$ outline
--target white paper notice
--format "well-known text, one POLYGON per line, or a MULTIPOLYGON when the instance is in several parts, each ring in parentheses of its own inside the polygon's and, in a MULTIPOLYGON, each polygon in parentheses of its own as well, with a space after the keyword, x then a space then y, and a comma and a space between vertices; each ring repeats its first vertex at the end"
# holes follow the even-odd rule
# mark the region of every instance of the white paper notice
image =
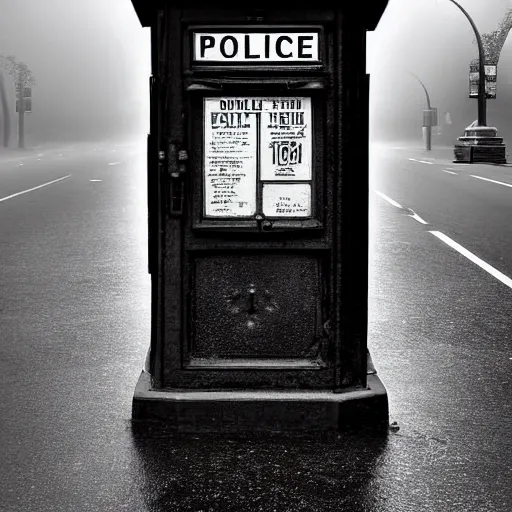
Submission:
POLYGON ((261 125, 261 180, 310 180, 312 164, 312 133, 311 98, 276 98, 264 99, 262 106, 263 110, 261 125))
POLYGON ((311 216, 311 186, 308 184, 263 184, 263 213, 269 217, 307 217, 311 216))
POLYGON ((256 211, 257 136, 257 123, 256 112, 261 111, 261 100, 240 99, 204 98, 205 143, 204 154, 204 173, 205 217, 237 217, 252 216, 256 211))

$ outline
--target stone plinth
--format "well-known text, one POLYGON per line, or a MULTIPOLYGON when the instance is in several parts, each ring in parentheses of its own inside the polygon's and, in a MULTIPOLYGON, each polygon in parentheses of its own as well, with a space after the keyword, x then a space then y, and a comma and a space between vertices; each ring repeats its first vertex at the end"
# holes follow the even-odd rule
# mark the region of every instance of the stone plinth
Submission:
POLYGON ((464 136, 459 137, 454 149, 455 158, 454 162, 479 163, 489 163, 502 164, 506 163, 506 148, 502 137, 498 137, 497 129, 493 127, 483 126, 479 126, 472 124, 465 129, 464 136))

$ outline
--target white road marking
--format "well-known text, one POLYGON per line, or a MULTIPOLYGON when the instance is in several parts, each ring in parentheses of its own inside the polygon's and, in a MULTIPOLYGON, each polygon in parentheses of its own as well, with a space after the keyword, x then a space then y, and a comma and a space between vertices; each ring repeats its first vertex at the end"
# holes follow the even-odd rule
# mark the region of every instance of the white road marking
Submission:
POLYGON ((24 164, 23 163, 19 163, 19 166, 23 166, 24 164))
POLYGON ((398 208, 402 208, 402 206, 398 203, 381 192, 379 191, 375 191, 378 196, 379 194, 379 196, 390 204, 398 208))
POLYGON ((498 184, 512 188, 512 184, 507 183, 494 180, 490 179, 475 175, 469 175, 472 177, 483 180, 498 184))
POLYGON ((400 209, 405 210, 409 212, 409 216, 418 222, 425 225, 429 223, 427 222, 418 215, 411 209, 409 208, 405 208, 401 205, 392 199, 381 192, 376 190, 375 189, 375 193, 390 204, 400 209))
POLYGON ((409 160, 414 161, 421 163, 430 164, 428 165, 433 165, 433 162, 426 161, 422 160, 420 160, 413 158, 409 158, 409 160))
POLYGON ((458 175, 457 173, 449 170, 443 169, 442 172, 448 173, 454 175, 458 175))
POLYGON ((11 195, 3 198, 0 198, 0 202, 5 201, 11 198, 27 193, 58 182, 68 178, 72 175, 68 175, 57 179, 43 184, 17 193, 11 195))
POLYGON ((119 162, 114 162, 107 164, 110 166, 121 164, 123 162, 117 161, 119 162))
POLYGON ((428 224, 428 223, 415 213, 411 217, 420 223, 425 225, 428 224))
POLYGON ((430 231, 432 234, 441 240, 454 249, 497 279, 510 288, 512 288, 512 279, 511 279, 490 265, 482 260, 474 254, 453 240, 449 237, 438 231, 430 231))
POLYGON ((92 182, 100 182, 103 180, 97 179, 92 179, 88 181, 92 182))

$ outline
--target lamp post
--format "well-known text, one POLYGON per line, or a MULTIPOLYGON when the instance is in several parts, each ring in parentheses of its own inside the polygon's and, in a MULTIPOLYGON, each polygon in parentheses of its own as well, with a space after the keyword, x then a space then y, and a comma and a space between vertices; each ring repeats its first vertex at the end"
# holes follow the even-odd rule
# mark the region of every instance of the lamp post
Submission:
POLYGON ((473 20, 467 11, 455 0, 449 0, 461 10, 467 18, 473 29, 475 34, 478 47, 479 59, 479 73, 478 96, 478 126, 486 126, 486 102, 485 79, 485 52, 480 34, 473 20))
POLYGON ((428 113, 427 123, 425 127, 425 118, 424 121, 424 126, 423 126, 426 130, 425 142, 427 150, 431 150, 432 132, 432 110, 431 106, 430 97, 426 87, 422 81, 414 74, 411 72, 408 73, 415 78, 421 85, 425 93, 426 97, 428 113))
POLYGON ((478 121, 467 127, 464 132, 464 136, 459 137, 454 149, 455 158, 455 162, 506 163, 506 150, 502 137, 498 137, 498 132, 496 128, 487 126, 486 111, 485 52, 480 34, 473 20, 467 11, 455 0, 449 0, 462 11, 470 23, 475 34, 478 47, 479 57, 478 107, 478 121))

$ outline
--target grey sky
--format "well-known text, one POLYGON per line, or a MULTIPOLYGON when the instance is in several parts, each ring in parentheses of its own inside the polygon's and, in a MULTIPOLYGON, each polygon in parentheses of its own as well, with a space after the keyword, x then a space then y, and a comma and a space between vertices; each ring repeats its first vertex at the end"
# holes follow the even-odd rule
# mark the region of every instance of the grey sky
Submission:
MULTIPOLYGON (((29 65, 38 82, 33 92, 33 111, 27 121, 28 140, 115 135, 123 131, 148 132, 148 79, 150 72, 149 29, 141 27, 130 0, 0 0, 0 54, 12 54, 29 65)), ((425 105, 423 89, 407 71, 417 74, 429 88, 433 105, 438 107, 441 114, 450 111, 457 134, 476 117, 476 100, 468 99, 468 69, 470 60, 477 55, 472 29, 465 17, 449 0, 390 0, 387 9, 376 31, 368 34, 368 70, 371 74, 371 115, 373 136, 394 139, 421 137, 421 112, 425 105)), ((496 125, 502 135, 512 137, 507 111, 512 99, 512 42, 509 38, 502 53, 498 70, 498 98, 489 102, 488 122, 496 125)), ((494 31, 508 6, 512 6, 511 0, 459 0, 470 13, 482 32, 494 31)), ((9 83, 11 99, 14 93, 9 83)))
MULTIPOLYGON (((119 121, 127 124, 140 117, 140 123, 145 123, 147 110, 150 49, 149 44, 149 29, 142 29, 129 0, 0 0, 2 16, 0 16, 0 53, 6 55, 13 54, 29 66, 36 78, 37 85, 33 90, 33 111, 27 119, 27 131, 29 136, 40 138, 93 136, 96 129, 100 136, 116 129, 119 121)), ((147 131, 148 127, 142 127, 142 132, 147 131)))
MULTIPOLYGON (((407 71, 416 74, 426 85, 430 93, 433 106, 438 106, 441 115, 445 110, 451 113, 457 135, 461 135, 464 128, 476 118, 477 107, 476 100, 468 98, 468 74, 470 61, 478 55, 473 31, 470 24, 462 12, 450 0, 390 0, 385 13, 376 31, 368 34, 368 70, 371 74, 372 92, 371 109, 372 129, 376 137, 406 138, 409 132, 421 140, 421 116, 426 104, 425 95, 421 86, 407 71)), ((498 68, 497 99, 488 101, 488 123, 497 126, 502 135, 512 136, 512 126, 508 127, 509 122, 506 112, 512 100, 512 38, 509 37, 502 52, 498 68)), ((482 34, 495 30, 507 10, 512 4, 509 0, 460 0, 460 4, 469 12, 482 34)))

